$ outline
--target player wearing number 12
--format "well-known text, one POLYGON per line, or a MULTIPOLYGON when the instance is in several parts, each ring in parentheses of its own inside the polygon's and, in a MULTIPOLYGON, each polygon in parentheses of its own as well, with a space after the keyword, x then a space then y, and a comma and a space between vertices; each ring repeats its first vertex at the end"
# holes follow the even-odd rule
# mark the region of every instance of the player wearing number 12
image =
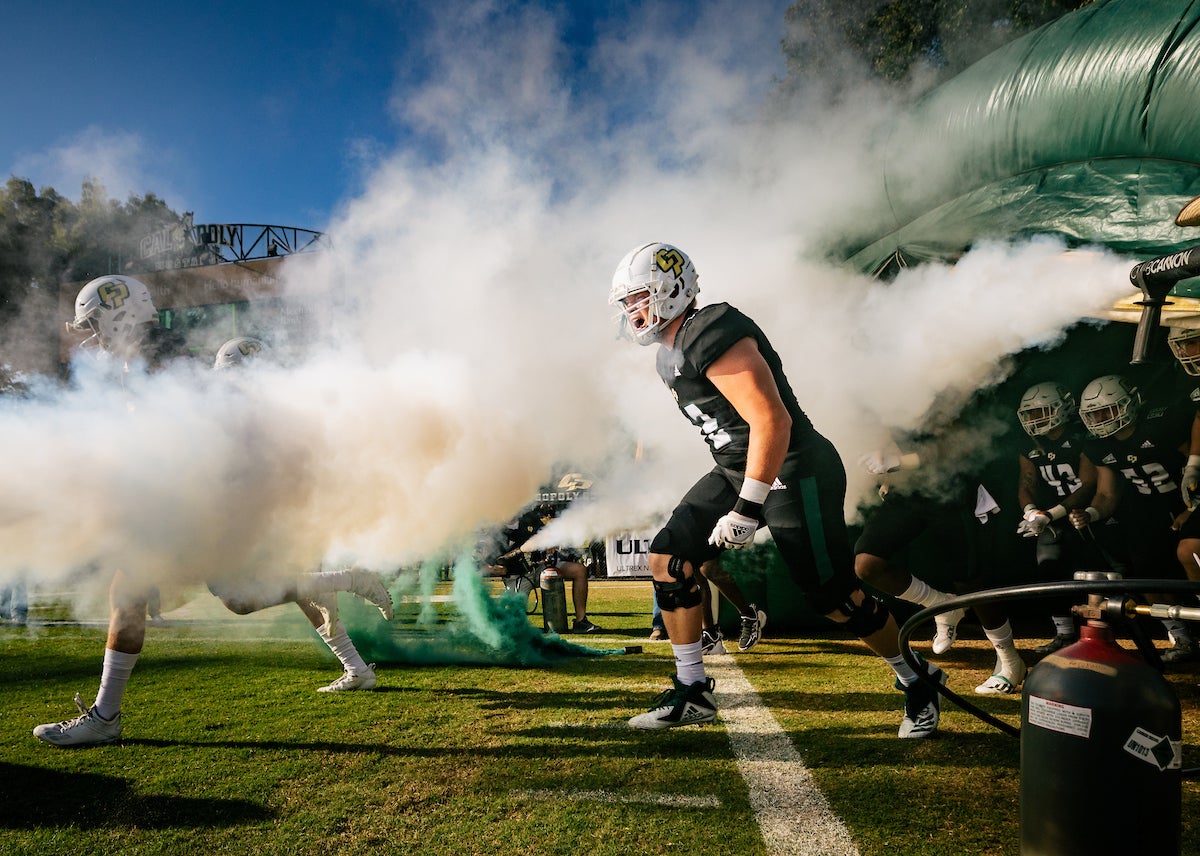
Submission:
POLYGON ((763 331, 747 316, 726 303, 697 307, 698 277, 691 260, 678 248, 661 242, 641 245, 623 257, 614 275, 608 302, 618 308, 622 331, 641 345, 659 344, 657 370, 683 414, 699 428, 717 464, 689 490, 651 543, 649 561, 655 593, 675 655, 676 675, 648 711, 629 720, 634 728, 659 729, 716 719, 715 684, 706 676, 701 649, 702 614, 698 567, 727 549, 750 546, 760 525, 767 525, 790 573, 817 611, 853 632, 895 669, 898 687, 906 693, 900 737, 926 737, 937 728, 940 706, 935 684, 946 680, 940 668, 922 663, 932 680, 923 682, 900 654, 897 623, 884 604, 860 588, 843 513, 847 474, 836 450, 814 427, 797 402, 779 358, 763 331))
MULTIPOLYGON (((1193 409, 1176 403, 1158 407, 1145 406, 1137 389, 1124 376, 1106 375, 1091 381, 1080 395, 1079 415, 1090 436, 1084 451, 1097 468, 1097 491, 1089 507, 1070 511, 1071 524, 1082 530, 1113 514, 1120 521, 1133 578, 1144 579, 1183 576, 1194 562, 1193 555, 1200 550, 1200 518, 1185 505, 1177 479, 1185 467, 1194 416, 1193 409)), ((1180 619, 1162 619, 1173 646, 1161 656, 1165 663, 1187 663, 1200 658, 1200 649, 1186 624, 1180 619)), ((1150 594, 1158 602, 1174 603, 1178 597, 1150 594)))

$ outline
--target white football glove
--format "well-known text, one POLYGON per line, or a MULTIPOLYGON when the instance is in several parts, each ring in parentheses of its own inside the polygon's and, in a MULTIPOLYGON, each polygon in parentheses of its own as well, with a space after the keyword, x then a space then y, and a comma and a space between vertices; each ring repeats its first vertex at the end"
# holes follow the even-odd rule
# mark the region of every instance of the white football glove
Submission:
POLYGON ((1093 507, 1089 506, 1083 510, 1078 509, 1072 510, 1069 515, 1069 519, 1076 529, 1082 530, 1086 528, 1092 523, 1100 520, 1100 512, 1093 507))
POLYGON ((1051 517, 1043 511, 1036 509, 1030 509, 1024 516, 1017 530, 1025 537, 1037 537, 1051 521, 1051 517))
POLYGON ((1200 466, 1186 466, 1183 472, 1181 482, 1181 489, 1182 497, 1186 507, 1190 510, 1200 503, 1200 466))
POLYGON ((708 540, 710 544, 726 549, 734 549, 743 548, 752 544, 756 530, 759 524, 757 520, 735 511, 730 511, 719 519, 708 540))
POLYGON ((889 450, 877 450, 860 455, 859 464, 872 474, 880 475, 895 471, 900 468, 900 453, 889 450))

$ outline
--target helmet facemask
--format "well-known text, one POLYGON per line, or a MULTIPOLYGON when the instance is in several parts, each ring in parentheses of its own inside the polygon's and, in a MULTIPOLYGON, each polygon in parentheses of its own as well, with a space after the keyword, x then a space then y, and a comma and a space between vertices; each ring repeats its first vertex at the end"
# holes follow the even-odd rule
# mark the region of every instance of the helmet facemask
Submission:
POLYGON ((698 294, 698 277, 690 260, 683 252, 668 244, 652 243, 638 248, 626 255, 614 274, 608 303, 621 308, 617 318, 621 333, 642 345, 651 345, 661 340, 664 328, 685 311, 698 294))
POLYGON ((1083 404, 1079 410, 1080 419, 1091 434, 1100 438, 1111 436, 1134 423, 1137 419, 1140 400, 1137 391, 1118 376, 1105 376, 1094 381, 1085 388, 1081 397, 1083 404))
POLYGON ((1030 437, 1038 437, 1043 436, 1064 425, 1074 416, 1077 411, 1074 398, 1068 390, 1052 382, 1038 384, 1026 391, 1022 398, 1017 411, 1018 418, 1023 428, 1030 437))
POLYGON ((131 277, 111 276, 93 280, 84 286, 77 297, 75 319, 66 326, 74 332, 90 333, 79 346, 85 348, 100 348, 116 357, 128 359, 138 352, 150 328, 158 324, 158 315, 145 285, 131 277))
POLYGON ((651 345, 661 340, 663 329, 671 319, 663 319, 661 311, 662 300, 654 297, 649 289, 634 290, 627 296, 620 298, 610 297, 610 303, 615 303, 620 309, 615 317, 621 335, 632 339, 642 345, 651 345))
POLYGON ((1195 376, 1200 376, 1200 328, 1173 328, 1168 338, 1169 345, 1176 359, 1182 366, 1188 375, 1195 376))

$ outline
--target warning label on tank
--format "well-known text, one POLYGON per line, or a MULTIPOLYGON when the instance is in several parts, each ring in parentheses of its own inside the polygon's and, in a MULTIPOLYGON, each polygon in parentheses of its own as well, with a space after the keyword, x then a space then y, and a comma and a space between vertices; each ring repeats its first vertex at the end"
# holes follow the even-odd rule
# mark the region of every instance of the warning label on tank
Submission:
POLYGON ((1029 724, 1061 733, 1087 738, 1090 734, 1093 716, 1093 709, 1063 703, 1030 695, 1028 699, 1028 720, 1029 724))
POLYGON ((1156 735, 1139 727, 1126 739, 1123 747, 1125 751, 1138 758, 1154 765, 1161 771, 1169 769, 1180 769, 1182 765, 1182 741, 1171 741, 1168 737, 1156 735))

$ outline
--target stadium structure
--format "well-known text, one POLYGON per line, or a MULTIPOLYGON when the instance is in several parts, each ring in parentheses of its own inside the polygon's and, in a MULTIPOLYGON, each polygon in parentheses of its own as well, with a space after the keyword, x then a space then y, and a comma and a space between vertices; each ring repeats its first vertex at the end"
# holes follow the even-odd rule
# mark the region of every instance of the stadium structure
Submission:
MULTIPOLYGON (((286 343, 300 340, 311 321, 304 309, 284 299, 280 286, 284 267, 299 264, 330 246, 324 233, 298 227, 262 224, 194 224, 192 213, 186 213, 178 224, 170 224, 140 239, 138 256, 124 263, 119 273, 137 277, 151 289, 162 327, 171 332, 199 356, 214 353, 221 343, 235 336, 249 335, 286 349, 286 343)), ((60 292, 58 317, 65 319, 73 318, 73 301, 83 282, 65 284, 60 292)), ((64 333, 59 360, 65 364, 75 340, 71 333, 64 333)))

